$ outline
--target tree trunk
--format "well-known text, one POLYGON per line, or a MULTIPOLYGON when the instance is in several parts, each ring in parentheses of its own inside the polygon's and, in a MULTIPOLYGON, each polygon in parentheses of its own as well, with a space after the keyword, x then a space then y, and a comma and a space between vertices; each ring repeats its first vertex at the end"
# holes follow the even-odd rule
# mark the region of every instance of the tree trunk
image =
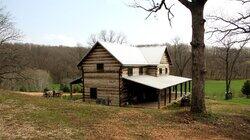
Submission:
POLYGON ((204 25, 205 21, 203 17, 204 5, 197 5, 190 9, 191 10, 192 18, 192 40, 191 44, 192 48, 192 93, 191 108, 191 112, 196 113, 202 113, 206 112, 205 103, 205 96, 204 92, 205 80, 205 75, 206 71, 205 66, 205 51, 204 36, 205 28, 204 30, 204 25))
POLYGON ((229 57, 229 49, 230 51, 229 45, 226 51, 226 56, 225 60, 226 66, 226 72, 225 70, 226 74, 225 72, 226 76, 225 74, 226 86, 226 95, 225 96, 227 100, 227 96, 229 92, 229 59, 228 61, 229 57))

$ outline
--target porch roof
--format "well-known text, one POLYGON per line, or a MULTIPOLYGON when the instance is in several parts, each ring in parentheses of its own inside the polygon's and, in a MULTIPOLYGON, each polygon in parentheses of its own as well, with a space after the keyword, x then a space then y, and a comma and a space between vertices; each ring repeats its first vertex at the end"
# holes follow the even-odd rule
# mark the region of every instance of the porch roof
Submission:
POLYGON ((162 75, 157 77, 148 75, 139 75, 137 76, 124 76, 123 78, 127 80, 131 81, 148 86, 154 88, 158 89, 162 89, 174 86, 175 85, 186 82, 190 81, 193 79, 182 77, 170 75, 162 75))

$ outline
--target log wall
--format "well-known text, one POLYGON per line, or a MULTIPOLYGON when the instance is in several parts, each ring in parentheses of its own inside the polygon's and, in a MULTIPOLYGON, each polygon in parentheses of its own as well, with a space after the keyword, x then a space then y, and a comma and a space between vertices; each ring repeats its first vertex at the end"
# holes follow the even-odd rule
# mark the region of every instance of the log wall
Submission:
POLYGON ((108 51, 101 46, 96 46, 96 48, 92 50, 89 54, 84 60, 83 64, 84 76, 84 86, 85 100, 88 101, 96 101, 90 99, 90 88, 97 88, 97 98, 106 99, 110 99, 111 101, 111 105, 119 105, 119 80, 120 80, 119 76, 119 72, 121 65, 108 51), (102 71, 98 71, 96 66, 99 62, 104 64, 104 70, 102 71))

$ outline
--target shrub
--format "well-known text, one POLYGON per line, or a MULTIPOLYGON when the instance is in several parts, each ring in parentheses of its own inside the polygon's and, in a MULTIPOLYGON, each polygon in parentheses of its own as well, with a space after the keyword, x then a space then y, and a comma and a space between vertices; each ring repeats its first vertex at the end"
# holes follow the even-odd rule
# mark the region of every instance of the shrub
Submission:
POLYGON ((60 84, 60 90, 64 92, 70 92, 70 87, 66 84, 60 84))
POLYGON ((27 90, 24 86, 21 86, 19 90, 19 91, 24 92, 28 91, 27 90))
POLYGON ((48 89, 50 88, 45 87, 47 88, 44 88, 44 93, 50 90, 48 89))
POLYGON ((250 80, 247 80, 242 87, 241 91, 245 96, 246 94, 247 98, 250 98, 250 80))

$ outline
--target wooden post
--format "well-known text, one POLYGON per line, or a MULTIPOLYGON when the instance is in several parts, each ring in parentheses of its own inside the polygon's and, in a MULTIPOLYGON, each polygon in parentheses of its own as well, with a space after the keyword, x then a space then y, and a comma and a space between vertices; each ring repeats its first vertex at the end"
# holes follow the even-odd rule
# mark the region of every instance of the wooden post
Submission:
POLYGON ((72 84, 70 84, 70 96, 71 100, 73 96, 72 94, 73 94, 72 88, 72 84))
POLYGON ((169 87, 169 103, 171 103, 171 87, 169 87))
POLYGON ((185 92, 185 96, 187 92, 187 82, 185 82, 184 84, 185 90, 184 88, 185 92))
POLYGON ((166 106, 166 99, 167 101, 166 97, 167 99, 166 94, 167 96, 166 92, 167 92, 165 87, 164 92, 164 106, 166 106))
POLYGON ((175 87, 175 101, 177 98, 177 84, 175 87))
POLYGON ((180 95, 182 98, 182 93, 183 95, 182 90, 182 82, 180 85, 180 89, 181 95, 180 95))
POLYGON ((189 92, 191 92, 191 81, 189 81, 189 92))
POLYGON ((122 68, 120 66, 119 71, 119 88, 118 86, 119 94, 119 106, 121 107, 122 102, 121 99, 121 89, 120 91, 121 87, 121 83, 120 85, 121 79, 121 72, 122 68))
POLYGON ((85 92, 84 79, 84 73, 83 66, 81 66, 82 74, 82 84, 83 86, 82 97, 83 95, 82 100, 84 103, 85 99, 85 92))
POLYGON ((160 105, 161 97, 160 90, 157 89, 158 99, 158 109, 160 109, 160 105))

